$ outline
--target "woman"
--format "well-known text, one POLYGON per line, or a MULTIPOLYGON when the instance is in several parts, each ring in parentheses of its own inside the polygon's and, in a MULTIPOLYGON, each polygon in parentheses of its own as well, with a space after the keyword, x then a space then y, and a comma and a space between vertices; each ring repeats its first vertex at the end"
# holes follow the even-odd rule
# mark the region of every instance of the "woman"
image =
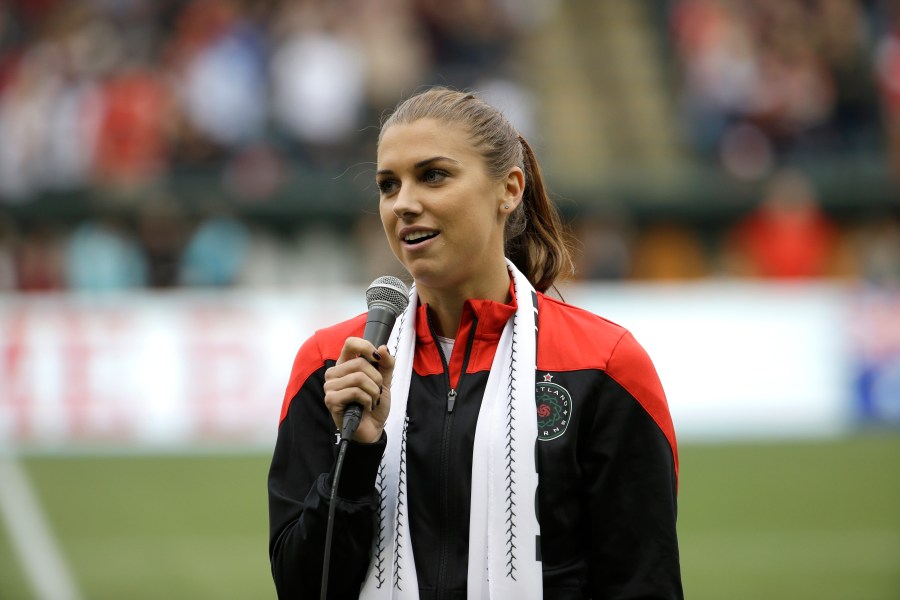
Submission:
POLYGON ((533 151, 498 111, 470 94, 439 88, 423 92, 403 102, 381 127, 377 164, 380 213, 389 244, 414 281, 410 304, 395 326, 390 342, 377 348, 361 338, 365 315, 317 332, 299 350, 287 390, 269 478, 271 564, 280 597, 315 598, 319 592, 336 432, 348 402, 363 405, 362 421, 348 449, 337 492, 329 597, 357 598, 682 598, 676 530, 677 453, 673 428, 663 391, 650 359, 626 329, 542 294, 557 278, 571 271, 571 262, 558 217, 548 199, 533 151))

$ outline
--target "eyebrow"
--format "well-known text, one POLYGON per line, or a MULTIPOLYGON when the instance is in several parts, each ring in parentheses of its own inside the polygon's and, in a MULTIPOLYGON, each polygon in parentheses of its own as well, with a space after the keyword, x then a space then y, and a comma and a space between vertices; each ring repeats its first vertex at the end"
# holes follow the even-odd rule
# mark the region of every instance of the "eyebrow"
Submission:
MULTIPOLYGON (((413 165, 414 169, 419 169, 431 163, 438 161, 445 160, 460 164, 457 160, 444 156, 437 156, 426 159, 417 162, 413 165)), ((376 175, 384 175, 393 174, 393 171, 389 169, 381 169, 376 172, 376 175)))

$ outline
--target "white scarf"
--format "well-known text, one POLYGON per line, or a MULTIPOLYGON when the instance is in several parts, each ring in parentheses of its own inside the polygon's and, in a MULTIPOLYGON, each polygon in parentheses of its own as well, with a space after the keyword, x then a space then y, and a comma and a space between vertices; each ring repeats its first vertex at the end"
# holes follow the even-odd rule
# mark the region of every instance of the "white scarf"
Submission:
MULTIPOLYGON (((508 270, 512 273, 518 309, 503 329, 486 385, 476 426, 473 455, 467 596, 470 600, 505 599, 529 600, 542 598, 542 569, 537 557, 539 527, 535 513, 535 501, 538 478, 535 466, 535 445, 537 438, 534 377, 536 361, 536 306, 532 299, 534 291, 526 277, 507 259, 508 270)), ((365 599, 418 599, 418 587, 408 520, 406 455, 407 405, 416 339, 417 292, 413 286, 408 307, 393 330, 389 343, 396 360, 391 389, 391 409, 386 428, 388 442, 376 483, 381 502, 376 514, 374 549, 360 598, 365 599)))

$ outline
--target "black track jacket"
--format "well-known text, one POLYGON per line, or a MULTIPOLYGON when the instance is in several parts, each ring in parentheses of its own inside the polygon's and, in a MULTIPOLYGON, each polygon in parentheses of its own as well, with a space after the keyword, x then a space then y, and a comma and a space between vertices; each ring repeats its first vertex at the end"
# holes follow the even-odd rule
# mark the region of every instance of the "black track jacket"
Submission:
MULTIPOLYGON (((677 451, 673 426, 663 390, 649 357, 626 329, 585 311, 538 293, 539 327, 535 383, 539 440, 537 446, 539 481, 537 504, 545 599, 672 599, 683 598, 676 531, 677 451)), ((514 295, 510 305, 482 300, 467 301, 449 365, 445 361, 429 324, 427 305, 418 307, 416 353, 408 406, 408 507, 414 556, 421 598, 466 598, 472 455, 475 427, 483 391, 502 329, 516 309, 514 295), (450 389, 456 390, 455 403, 447 402, 450 389)), ((298 351, 287 388, 268 481, 270 524, 270 561, 279 598, 319 598, 332 466, 336 456, 336 429, 323 400, 324 371, 335 363, 347 336, 362 336, 366 315, 316 332, 298 351)), ((329 598, 357 598, 368 566, 375 525, 375 481, 386 438, 375 444, 350 443, 338 492, 329 583, 329 598)))

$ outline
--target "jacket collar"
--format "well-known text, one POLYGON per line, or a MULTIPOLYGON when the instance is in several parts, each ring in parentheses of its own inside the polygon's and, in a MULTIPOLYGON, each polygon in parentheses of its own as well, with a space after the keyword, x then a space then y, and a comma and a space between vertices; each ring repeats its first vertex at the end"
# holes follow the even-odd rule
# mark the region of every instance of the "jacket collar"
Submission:
MULTIPOLYGON (((465 301, 460 324, 453 339, 458 339, 461 332, 468 330, 474 320, 477 324, 475 335, 475 340, 498 340, 508 320, 515 314, 517 307, 514 285, 511 278, 508 296, 510 300, 506 303, 502 303, 484 299, 469 299, 465 301)), ((416 320, 416 332, 419 343, 428 343, 434 341, 429 327, 428 316, 428 304, 420 304, 417 309, 416 320)))

